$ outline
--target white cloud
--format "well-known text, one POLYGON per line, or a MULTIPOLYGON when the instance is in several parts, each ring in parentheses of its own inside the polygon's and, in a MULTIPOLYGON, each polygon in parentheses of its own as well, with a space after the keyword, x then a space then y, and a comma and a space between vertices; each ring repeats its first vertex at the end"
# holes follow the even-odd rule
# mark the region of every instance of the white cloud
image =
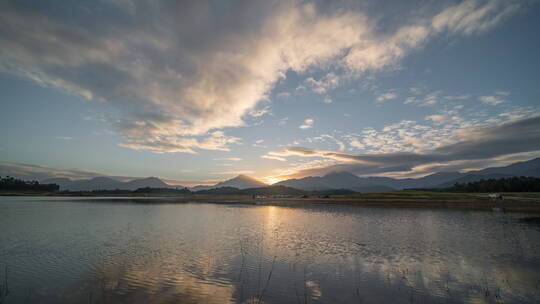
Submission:
MULTIPOLYGON (((27 180, 37 180, 39 181, 50 178, 59 178, 82 179, 87 179, 100 176, 107 176, 107 174, 81 169, 73 168, 55 168, 46 166, 29 164, 0 162, 0 176, 10 176, 27 180)), ((130 177, 110 176, 120 180, 130 180, 136 177, 130 177)))
POLYGON ((64 136, 57 136, 54 138, 61 140, 72 140, 73 138, 74 137, 64 136))
POLYGON ((450 100, 466 100, 470 98, 472 96, 468 95, 453 95, 455 96, 450 95, 448 96, 444 96, 445 99, 450 100))
POLYGON ((492 105, 492 106, 501 104, 505 102, 506 101, 502 98, 501 97, 492 95, 493 96, 480 96, 479 99, 481 102, 488 105, 492 105))
POLYGON ((252 174, 255 172, 251 170, 230 170, 228 171, 224 171, 212 172, 212 174, 219 175, 239 175, 244 174, 249 175, 247 174, 252 174))
POLYGON ((298 127, 301 129, 309 129, 313 127, 314 120, 312 119, 306 119, 303 124, 298 127))
POLYGON ((281 126, 285 125, 287 123, 288 119, 288 117, 283 117, 285 118, 282 118, 278 121, 278 125, 281 126))
POLYGON ((483 1, 469 0, 471 1, 463 1, 459 4, 448 8, 436 15, 432 21, 432 26, 436 32, 447 31, 455 34, 460 33, 467 35, 485 31, 499 24, 502 20, 518 10, 520 6, 520 2, 508 1, 501 0, 483 1))
POLYGON ((304 82, 305 85, 311 88, 313 92, 321 95, 326 93, 330 90, 334 89, 339 86, 340 78, 335 73, 331 72, 327 74, 322 78, 316 81, 313 77, 308 77, 304 82))
POLYGON ((258 139, 257 141, 256 139, 252 145, 254 147, 267 148, 265 147, 267 146, 263 145, 264 141, 263 139, 258 139))
POLYGON ((272 113, 270 111, 270 107, 268 106, 266 106, 258 110, 252 110, 249 114, 250 116, 255 117, 260 117, 266 114, 272 113))
POLYGON ((223 158, 217 158, 213 160, 222 160, 233 161, 237 162, 242 160, 242 158, 236 157, 227 157, 223 158))
POLYGON ((276 95, 279 98, 287 98, 291 96, 291 93, 287 92, 281 92, 276 95))
POLYGON ((134 139, 130 139, 125 142, 119 144, 120 146, 139 150, 147 150, 159 153, 177 153, 175 152, 191 153, 195 154, 194 148, 208 150, 230 151, 229 146, 231 144, 236 144, 240 143, 240 138, 230 136, 226 136, 222 131, 214 131, 208 136, 199 139, 195 137, 164 136, 146 137, 134 139))
POLYGON ((351 146, 358 149, 364 149, 365 147, 365 145, 360 142, 358 138, 351 138, 349 143, 350 145, 351 146))
MULTIPOLYGON (((0 71, 30 79, 41 85, 56 88, 93 100, 107 102, 119 109, 120 117, 111 121, 126 139, 121 146, 160 152, 194 152, 193 148, 225 150, 227 145, 236 141, 234 137, 207 135, 222 128, 244 126, 244 115, 261 116, 265 111, 253 111, 261 101, 265 101, 278 80, 285 78, 288 71, 300 73, 313 69, 331 67, 357 75, 399 64, 399 60, 425 43, 430 36, 443 33, 469 35, 487 30, 517 10, 519 1, 466 1, 446 7, 437 15, 419 17, 388 29, 385 33, 378 32, 377 19, 357 10, 325 10, 315 4, 292 1, 233 2, 225 21, 218 26, 208 20, 222 20, 213 15, 219 11, 202 2, 172 2, 168 3, 129 1, 130 5, 117 7, 119 16, 103 14, 107 10, 83 8, 75 4, 67 8, 76 19, 78 14, 93 14, 93 18, 80 23, 68 23, 47 11, 47 7, 21 7, 19 3, 3 1, 0 5, 0 14, 5 30, 0 32, 0 71)), ((321 80, 312 78, 305 83, 318 94, 325 94, 340 84, 342 76, 330 71, 321 80)), ((437 99, 428 96, 424 104, 435 104, 437 99)))
POLYGON ((416 97, 417 96, 411 97, 409 97, 405 99, 404 104, 414 104, 420 106, 433 106, 437 104, 441 93, 440 91, 436 91, 426 95, 422 98, 416 97))
POLYGON ((376 99, 377 102, 383 102, 387 100, 391 100, 396 98, 399 96, 395 93, 391 92, 386 92, 388 93, 384 93, 378 96, 376 99))
POLYGON ((422 93, 423 89, 418 87, 411 87, 410 89, 409 87, 409 92, 413 93, 414 94, 418 95, 422 93))
POLYGON ((329 104, 333 102, 332 98, 329 96, 325 96, 325 98, 323 100, 324 103, 329 104))
POLYGON ((441 124, 445 122, 449 119, 447 115, 443 114, 434 114, 425 117, 425 120, 430 120, 438 124, 441 124))
MULTIPOLYGON (((485 166, 496 163, 498 159, 540 155, 540 133, 537 128, 540 124, 540 116, 537 115, 526 119, 489 126, 476 126, 452 131, 449 135, 454 135, 454 139, 431 147, 425 147, 421 152, 404 150, 392 151, 382 150, 382 152, 373 153, 357 154, 299 147, 290 147, 280 151, 274 151, 267 154, 285 158, 292 156, 320 159, 333 160, 334 164, 308 168, 297 168, 296 173, 288 173, 293 176, 319 175, 334 171, 349 171, 357 174, 366 175, 383 173, 400 174, 426 174, 435 172, 441 168, 457 170, 472 169, 479 165, 485 166)), ((374 133, 370 131, 364 134, 374 133)))
POLYGON ((261 158, 269 159, 274 160, 283 161, 283 162, 288 160, 282 157, 266 154, 264 155, 262 155, 261 158))

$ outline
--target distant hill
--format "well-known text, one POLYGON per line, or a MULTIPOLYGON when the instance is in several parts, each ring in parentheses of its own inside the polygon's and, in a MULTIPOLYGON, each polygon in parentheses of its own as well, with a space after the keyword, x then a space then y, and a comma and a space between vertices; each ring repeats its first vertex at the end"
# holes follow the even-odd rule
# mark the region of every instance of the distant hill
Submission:
POLYGON ((385 178, 362 178, 348 172, 333 172, 320 177, 309 177, 298 179, 292 179, 279 182, 275 184, 300 189, 306 191, 319 191, 335 189, 347 189, 360 192, 385 192, 394 190, 394 188, 386 185, 387 181, 393 179, 385 178))
POLYGON ((455 192, 489 192, 493 193, 500 192, 540 192, 540 178, 530 177, 509 177, 511 178, 489 179, 483 179, 479 181, 464 183, 457 183, 453 186, 448 188, 442 189, 442 191, 455 192))
POLYGON ((273 196, 277 196, 281 195, 288 196, 315 195, 319 196, 334 195, 343 195, 356 193, 354 191, 346 189, 335 189, 316 191, 307 191, 301 190, 294 188, 281 185, 272 185, 270 186, 261 187, 257 188, 252 188, 240 189, 232 187, 223 187, 197 191, 196 194, 219 195, 254 195, 273 196))
MULTIPOLYGON (((347 189, 359 192, 385 192, 400 189, 420 188, 424 189, 437 188, 447 188, 452 186, 456 183, 465 183, 478 181, 484 179, 520 176, 533 177, 540 177, 540 157, 529 161, 519 162, 503 167, 494 167, 465 173, 455 172, 439 172, 419 178, 412 178, 398 179, 386 177, 360 177, 348 172, 334 172, 321 176, 314 176, 296 179, 291 179, 279 182, 271 186, 283 186, 311 192, 316 191, 326 191, 340 189, 347 189)), ((109 177, 102 176, 89 179, 79 180, 72 180, 68 178, 53 178, 41 180, 41 183, 60 185, 60 190, 83 191, 106 190, 135 190, 139 188, 184 188, 180 186, 170 186, 158 178, 152 177, 137 179, 126 182, 119 181, 109 177)), ((212 186, 197 186, 190 189, 192 191, 197 191, 229 187, 238 189, 263 188, 269 186, 254 178, 244 175, 239 175, 234 178, 216 184, 212 186)))
POLYGON ((496 167, 488 168, 481 170, 469 172, 470 173, 479 175, 500 174, 500 175, 515 176, 540 177, 540 158, 536 158, 528 161, 519 162, 503 167, 496 167))
MULTIPOLYGON (((171 188, 171 186, 167 184, 160 179, 155 177, 147 177, 149 178, 138 179, 132 180, 124 184, 129 187, 128 189, 149 188, 171 188)), ((176 187, 180 188, 182 187, 178 186, 176 187)))
POLYGON ((135 190, 139 188, 174 188, 158 178, 154 177, 139 179, 135 179, 127 182, 123 182, 107 177, 95 177, 95 178, 79 180, 72 180, 68 178, 52 178, 43 180, 42 183, 53 183, 59 185, 61 191, 69 190, 70 191, 84 191, 107 190, 135 190))
POLYGON ((212 186, 196 186, 191 188, 192 191, 197 191, 213 189, 218 188, 230 187, 240 189, 257 188, 264 187, 268 186, 268 185, 254 178, 244 175, 239 175, 234 178, 218 183, 212 186))
POLYGON ((511 177, 514 175, 498 174, 487 174, 483 175, 473 174, 468 174, 466 175, 461 177, 438 185, 434 188, 448 188, 454 186, 456 183, 461 184, 475 182, 482 180, 489 179, 497 179, 509 177, 511 177))
POLYGON ((435 188, 446 188, 451 187, 457 183, 469 183, 489 179, 497 179, 513 177, 519 177, 523 176, 528 177, 540 177, 540 158, 536 158, 528 161, 519 162, 503 167, 493 167, 480 170, 463 173, 461 177, 436 185, 435 188))
POLYGON ((254 178, 244 175, 239 175, 236 177, 219 183, 213 186, 217 188, 222 187, 234 187, 240 189, 263 187, 267 186, 268 185, 254 178))
POLYGON ((495 167, 466 173, 454 172, 440 172, 432 174, 419 178, 412 178, 398 179, 386 177, 359 177, 348 172, 333 172, 320 177, 308 177, 297 179, 290 179, 276 183, 275 185, 282 185, 308 191, 345 188, 360 192, 384 192, 399 189, 422 188, 426 189, 431 188, 446 188, 452 186, 456 183, 462 183, 478 181, 482 179, 510 177, 515 176, 519 176, 540 177, 540 157, 532 160, 513 164, 503 167, 495 167))
POLYGON ((255 188, 251 188, 241 189, 233 187, 221 187, 198 191, 195 193, 199 194, 220 195, 263 195, 267 196, 276 195, 302 195, 306 193, 304 191, 289 187, 277 185, 278 186, 268 186, 255 188))

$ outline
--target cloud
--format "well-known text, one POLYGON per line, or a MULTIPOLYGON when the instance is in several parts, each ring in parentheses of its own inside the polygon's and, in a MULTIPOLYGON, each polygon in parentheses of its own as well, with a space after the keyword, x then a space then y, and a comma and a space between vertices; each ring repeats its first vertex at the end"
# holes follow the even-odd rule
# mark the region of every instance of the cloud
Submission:
POLYGON ((279 98, 287 98, 291 96, 291 93, 287 92, 281 92, 275 95, 279 98))
POLYGON ((360 10, 333 10, 331 6, 292 1, 231 1, 223 11, 221 5, 198 1, 191 2, 123 1, 130 5, 118 5, 114 2, 98 3, 90 8, 74 2, 41 6, 31 2, 1 1, 0 8, 2 27, 0 34, 0 71, 29 79, 43 86, 52 87, 91 100, 109 103, 118 109, 119 116, 109 121, 125 139, 120 146, 159 152, 177 152, 194 153, 196 149, 227 150, 226 145, 236 140, 225 135, 217 137, 208 134, 224 128, 246 126, 243 119, 247 114, 264 115, 254 110, 261 101, 265 101, 278 80, 285 78, 288 71, 300 73, 313 69, 335 68, 336 72, 329 72, 321 80, 312 78, 307 83, 318 93, 323 94, 340 84, 341 78, 337 71, 358 75, 398 64, 400 59, 421 46, 432 36, 441 34, 454 35, 471 35, 492 28, 519 8, 519 1, 466 1, 445 8, 437 14, 418 17, 393 26, 383 32, 379 31, 378 19, 360 10))
POLYGON ((445 99, 450 100, 466 100, 470 98, 472 96, 468 95, 453 95, 455 96, 450 95, 448 96, 444 96, 445 99))
POLYGON ((333 89, 337 88, 340 82, 340 77, 335 74, 335 73, 331 72, 327 74, 322 78, 316 81, 313 77, 308 77, 304 82, 305 86, 310 87, 312 91, 318 94, 324 94, 333 89))
POLYGON ((189 153, 196 153, 193 148, 208 150, 230 151, 229 145, 240 143, 240 138, 230 136, 226 136, 222 131, 214 131, 209 136, 199 139, 195 137, 178 137, 173 135, 169 136, 141 137, 138 139, 130 139, 125 142, 118 144, 121 146, 138 150, 147 150, 159 153, 174 153, 178 152, 189 153))
POLYGON ((265 107, 258 110, 254 110, 249 113, 250 116, 255 117, 260 117, 266 114, 272 113, 270 111, 270 107, 268 106, 265 107))
POLYGON ((411 87, 410 89, 409 87, 409 92, 413 93, 414 94, 418 95, 422 93, 423 89, 418 87, 411 87))
POLYGON ((516 12, 520 7, 520 2, 506 1, 482 1, 471 0, 467 1, 463 1, 459 4, 448 8, 436 15, 432 21, 432 26, 435 32, 445 31, 456 34, 457 33, 468 35, 485 31, 495 26, 505 18, 516 12))
POLYGON ((404 102, 404 104, 414 104, 420 106, 432 106, 438 103, 439 98, 441 93, 440 91, 436 91, 426 95, 422 98, 416 97, 418 96, 408 97, 404 102))
POLYGON ((312 168, 294 173, 299 176, 305 176, 310 174, 318 175, 333 171, 349 171, 360 175, 403 172, 413 172, 418 166, 435 165, 446 165, 462 161, 461 168, 472 162, 490 163, 491 159, 523 153, 536 153, 540 156, 540 115, 530 118, 507 122, 500 125, 481 128, 471 128, 462 133, 463 137, 459 141, 437 147, 422 153, 406 152, 366 154, 359 154, 313 149, 302 147, 291 147, 281 151, 274 151, 267 154, 284 158, 293 156, 328 159, 340 162, 327 167, 312 168))
MULTIPOLYGON (((16 163, 0 162, 0 176, 10 176, 26 180, 33 180, 42 181, 51 178, 68 178, 73 180, 86 179, 90 179, 96 177, 106 176, 119 181, 129 181, 135 179, 139 179, 142 177, 122 176, 116 176, 93 171, 75 168, 56 168, 40 165, 16 163)), ((170 185, 174 185, 191 186, 203 183, 214 184, 219 181, 212 180, 203 182, 197 181, 167 179, 159 178, 170 185)), ((192 170, 181 169, 180 172, 187 173, 192 173, 192 170)))
POLYGON ((482 103, 489 105, 493 105, 492 106, 501 104, 505 102, 505 101, 502 97, 498 96, 480 96, 479 99, 482 103))
POLYGON ((324 103, 329 104, 333 102, 332 98, 329 96, 325 96, 325 98, 323 100, 324 103))
POLYGON ((456 111, 448 111, 448 112, 441 114, 437 114, 429 115, 425 117, 425 120, 429 120, 433 122, 436 125, 440 125, 448 123, 455 122, 459 123, 463 120, 457 116, 451 116, 456 113, 454 112, 456 111))
MULTIPOLYGON (((27 180, 37 180, 39 181, 50 178, 55 178, 86 179, 101 176, 107 175, 97 172, 74 168, 64 168, 62 169, 45 166, 29 164, 18 163, 0 162, 0 176, 10 176, 27 180)), ((131 177, 115 177, 119 179, 134 179, 131 177)))
POLYGON ((263 145, 264 141, 263 139, 258 139, 257 141, 256 139, 252 145, 254 147, 267 148, 265 147, 267 146, 263 145))
POLYGON ((227 157, 223 158, 217 158, 213 160, 220 160, 233 161, 237 162, 242 160, 242 158, 236 157, 227 157))
POLYGON ((225 171, 213 172, 210 174, 221 175, 231 175, 252 174, 255 172, 251 170, 231 170, 229 171, 225 171))
POLYGON ((433 114, 435 115, 430 115, 425 117, 426 120, 431 120, 435 122, 443 122, 448 118, 445 115, 441 114, 433 114))
POLYGON ((72 140, 73 138, 74 137, 64 136, 57 136, 54 138, 61 140, 72 140))
POLYGON ((383 102, 387 100, 391 100, 396 98, 399 96, 395 93, 391 92, 388 92, 380 95, 376 98, 376 102, 383 102))
POLYGON ((314 120, 312 119, 306 119, 303 124, 298 127, 301 129, 309 129, 313 127, 314 120))
POLYGON ((269 159, 274 160, 283 161, 283 162, 287 161, 287 159, 282 157, 270 155, 264 154, 266 155, 262 155, 261 158, 269 159))
POLYGON ((361 143, 358 139, 359 138, 351 138, 349 142, 349 145, 355 148, 360 149, 364 149, 365 147, 365 145, 361 143))

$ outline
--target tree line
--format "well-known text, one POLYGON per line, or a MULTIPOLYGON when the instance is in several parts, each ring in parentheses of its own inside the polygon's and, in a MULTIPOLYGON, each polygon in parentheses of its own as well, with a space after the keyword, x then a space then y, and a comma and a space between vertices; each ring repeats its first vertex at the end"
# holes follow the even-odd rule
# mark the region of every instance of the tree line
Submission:
POLYGON ((443 190, 445 191, 454 192, 540 192, 540 178, 530 177, 525 177, 513 177, 497 179, 484 179, 475 182, 461 183, 457 183, 452 187, 443 190))
POLYGON ((50 192, 54 192, 59 190, 59 185, 55 184, 41 184, 37 181, 26 181, 8 176, 4 177, 0 177, 0 191, 31 191, 50 192))

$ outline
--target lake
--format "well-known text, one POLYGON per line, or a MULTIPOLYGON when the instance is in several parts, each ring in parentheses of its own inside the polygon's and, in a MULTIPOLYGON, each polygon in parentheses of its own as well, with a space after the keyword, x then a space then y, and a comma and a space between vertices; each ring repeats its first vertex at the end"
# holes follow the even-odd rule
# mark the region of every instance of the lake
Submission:
POLYGON ((23 197, 0 197, 0 285, 8 284, 9 293, 3 303, 450 303, 540 303, 540 227, 518 221, 526 214, 474 211, 415 209, 367 208, 345 206, 272 206, 195 203, 142 199, 23 197))

